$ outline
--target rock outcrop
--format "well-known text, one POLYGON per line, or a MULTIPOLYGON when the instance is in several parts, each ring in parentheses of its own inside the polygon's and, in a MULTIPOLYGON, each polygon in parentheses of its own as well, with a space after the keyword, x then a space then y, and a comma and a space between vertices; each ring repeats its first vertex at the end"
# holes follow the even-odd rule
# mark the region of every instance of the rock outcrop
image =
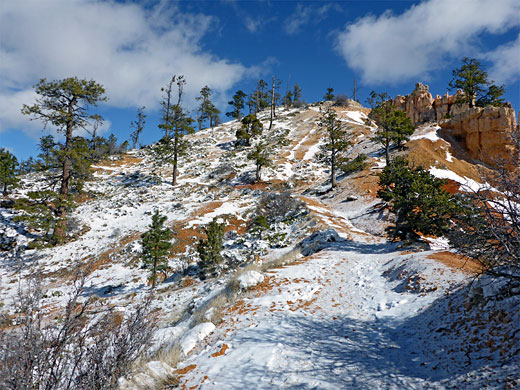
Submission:
POLYGON ((452 118, 440 121, 439 125, 451 135, 464 143, 471 156, 489 164, 494 165, 503 161, 507 162, 517 152, 511 141, 511 133, 516 127, 515 111, 509 107, 498 107, 488 106, 484 108, 478 107, 469 109, 452 117, 452 118))
POLYGON ((397 95, 393 102, 399 109, 403 110, 415 125, 427 122, 437 122, 444 130, 463 143, 471 156, 491 165, 495 165, 500 161, 509 160, 513 154, 517 152, 511 142, 510 136, 517 126, 515 112, 510 105, 499 107, 490 106, 483 108, 479 107, 469 108, 469 104, 455 104, 463 92, 459 90, 454 96, 447 93, 443 96, 437 95, 434 99, 429 91, 429 87, 421 83, 417 83, 414 90, 411 94, 405 96, 397 95))
POLYGON ((417 83, 414 90, 411 94, 405 96, 399 95, 393 100, 396 107, 405 112, 414 125, 432 121, 439 121, 449 116, 453 116, 465 111, 469 108, 467 104, 454 104, 463 92, 459 90, 454 96, 447 93, 443 96, 438 95, 434 98, 429 91, 429 87, 421 83, 417 83))

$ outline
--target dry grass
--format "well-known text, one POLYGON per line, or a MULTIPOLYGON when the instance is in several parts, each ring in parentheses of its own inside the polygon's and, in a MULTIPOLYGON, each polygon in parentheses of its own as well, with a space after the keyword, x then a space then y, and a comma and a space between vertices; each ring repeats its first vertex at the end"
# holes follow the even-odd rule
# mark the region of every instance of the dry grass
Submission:
POLYGON ((474 275, 481 274, 484 270, 481 264, 474 260, 468 257, 451 252, 447 251, 441 252, 436 252, 429 255, 428 258, 438 261, 447 266, 451 268, 456 269, 465 273, 474 275))

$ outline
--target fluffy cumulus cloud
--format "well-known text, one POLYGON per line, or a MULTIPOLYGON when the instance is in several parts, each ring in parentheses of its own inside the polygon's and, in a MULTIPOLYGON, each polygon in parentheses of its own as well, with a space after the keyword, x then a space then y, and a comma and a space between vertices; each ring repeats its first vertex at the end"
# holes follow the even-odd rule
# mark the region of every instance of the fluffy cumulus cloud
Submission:
POLYGON ((516 40, 500 46, 495 50, 487 54, 486 58, 493 62, 493 67, 490 69, 489 74, 492 79, 498 83, 503 83, 514 82, 520 79, 520 33, 516 40))
POLYGON ((12 0, 2 4, 0 8, 0 75, 0 115, 2 119, 0 130, 28 126, 27 118, 21 117, 20 110, 23 103, 29 104, 35 98, 31 88, 40 78, 57 79, 73 76, 95 80, 105 86, 109 100, 108 104, 117 107, 133 107, 145 105, 150 108, 157 107, 160 96, 160 90, 169 80, 173 74, 184 74, 188 82, 185 90, 188 99, 193 98, 204 85, 209 85, 217 94, 225 92, 246 75, 248 69, 242 65, 218 58, 202 49, 200 42, 202 38, 212 28, 213 18, 203 15, 183 14, 166 0, 146 9, 135 4, 110 2, 57 0, 50 1, 32 0, 16 1, 12 0))
MULTIPOLYGON (((484 33, 497 34, 503 33, 520 24, 520 2, 516 0, 465 0, 461 1, 445 0, 428 0, 410 8, 402 14, 397 15, 387 12, 378 17, 366 16, 346 26, 345 30, 338 35, 337 48, 350 67, 361 73, 364 81, 368 83, 396 82, 414 79, 420 76, 424 76, 442 65, 442 60, 448 58, 459 58, 465 54, 471 57, 484 56, 479 46, 479 36, 484 33)), ((503 64, 495 63, 495 71, 518 72, 518 67, 514 68, 513 63, 506 59, 503 64)), ((504 47, 502 51, 514 58, 514 45, 504 47)), ((494 58, 498 61, 499 51, 494 58)))

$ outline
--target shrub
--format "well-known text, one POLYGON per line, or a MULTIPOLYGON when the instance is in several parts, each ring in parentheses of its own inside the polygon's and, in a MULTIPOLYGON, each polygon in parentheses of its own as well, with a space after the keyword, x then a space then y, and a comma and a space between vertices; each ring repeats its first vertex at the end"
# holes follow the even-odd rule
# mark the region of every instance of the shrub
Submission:
POLYGON ((417 233, 436 236, 443 235, 450 229, 450 216, 456 212, 456 203, 451 196, 443 187, 446 181, 433 176, 422 167, 410 168, 406 159, 402 157, 396 157, 379 175, 379 184, 381 188, 378 192, 378 196, 386 202, 391 212, 396 213, 396 220, 395 227, 389 229, 394 238, 406 239, 417 238, 417 233))
POLYGON ((361 171, 366 168, 366 162, 367 156, 364 154, 360 154, 355 158, 351 160, 349 160, 344 163, 340 165, 340 169, 346 174, 348 175, 355 172, 361 171))
POLYGON ((133 364, 140 356, 151 340, 156 321, 149 316, 149 299, 132 311, 127 311, 123 314, 111 308, 97 313, 96 318, 90 318, 87 313, 91 299, 80 299, 86 292, 84 287, 85 278, 81 277, 75 281, 75 290, 67 300, 65 308, 55 313, 60 321, 44 318, 42 308, 44 295, 40 284, 35 280, 22 292, 16 298, 16 314, 12 321, 18 326, 14 329, 0 331, 0 388, 8 390, 23 389, 47 390, 62 389, 88 390, 114 389, 118 387, 118 378, 127 373, 133 364))
POLYGON ((279 222, 294 218, 301 213, 305 211, 305 203, 302 201, 293 197, 289 191, 285 191, 280 193, 270 192, 265 192, 261 198, 258 207, 257 214, 264 216, 268 224, 279 222))

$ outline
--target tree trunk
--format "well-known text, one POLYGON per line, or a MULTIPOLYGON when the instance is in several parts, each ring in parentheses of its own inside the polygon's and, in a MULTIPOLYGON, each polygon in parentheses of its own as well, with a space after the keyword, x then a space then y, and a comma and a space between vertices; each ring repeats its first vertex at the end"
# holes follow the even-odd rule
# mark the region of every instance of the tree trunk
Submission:
POLYGON ((58 218, 53 235, 54 240, 58 242, 65 238, 66 232, 66 201, 69 195, 72 166, 71 156, 72 142, 72 123, 68 123, 66 130, 66 138, 64 160, 63 164, 62 179, 59 194, 59 203, 57 211, 57 218, 58 218))
POLYGON ((7 191, 7 183, 4 183, 3 192, 3 196, 7 196, 8 192, 7 191))
POLYGON ((174 158, 173 165, 172 180, 172 184, 174 187, 177 183, 177 175, 178 155, 178 134, 176 134, 174 141, 174 158))
POLYGON ((336 156, 335 151, 332 152, 331 161, 331 188, 333 189, 337 186, 336 177, 336 156))
POLYGON ((256 169, 256 182, 259 182, 261 178, 261 165, 257 164, 256 169))
POLYGON ((271 106, 270 121, 269 130, 271 130, 273 122, 273 120, 275 116, 275 76, 273 75, 272 91, 271 102, 271 106))
POLYGON ((157 263, 157 259, 154 259, 153 263, 152 278, 152 289, 155 289, 156 283, 156 277, 157 277, 156 273, 157 263))

